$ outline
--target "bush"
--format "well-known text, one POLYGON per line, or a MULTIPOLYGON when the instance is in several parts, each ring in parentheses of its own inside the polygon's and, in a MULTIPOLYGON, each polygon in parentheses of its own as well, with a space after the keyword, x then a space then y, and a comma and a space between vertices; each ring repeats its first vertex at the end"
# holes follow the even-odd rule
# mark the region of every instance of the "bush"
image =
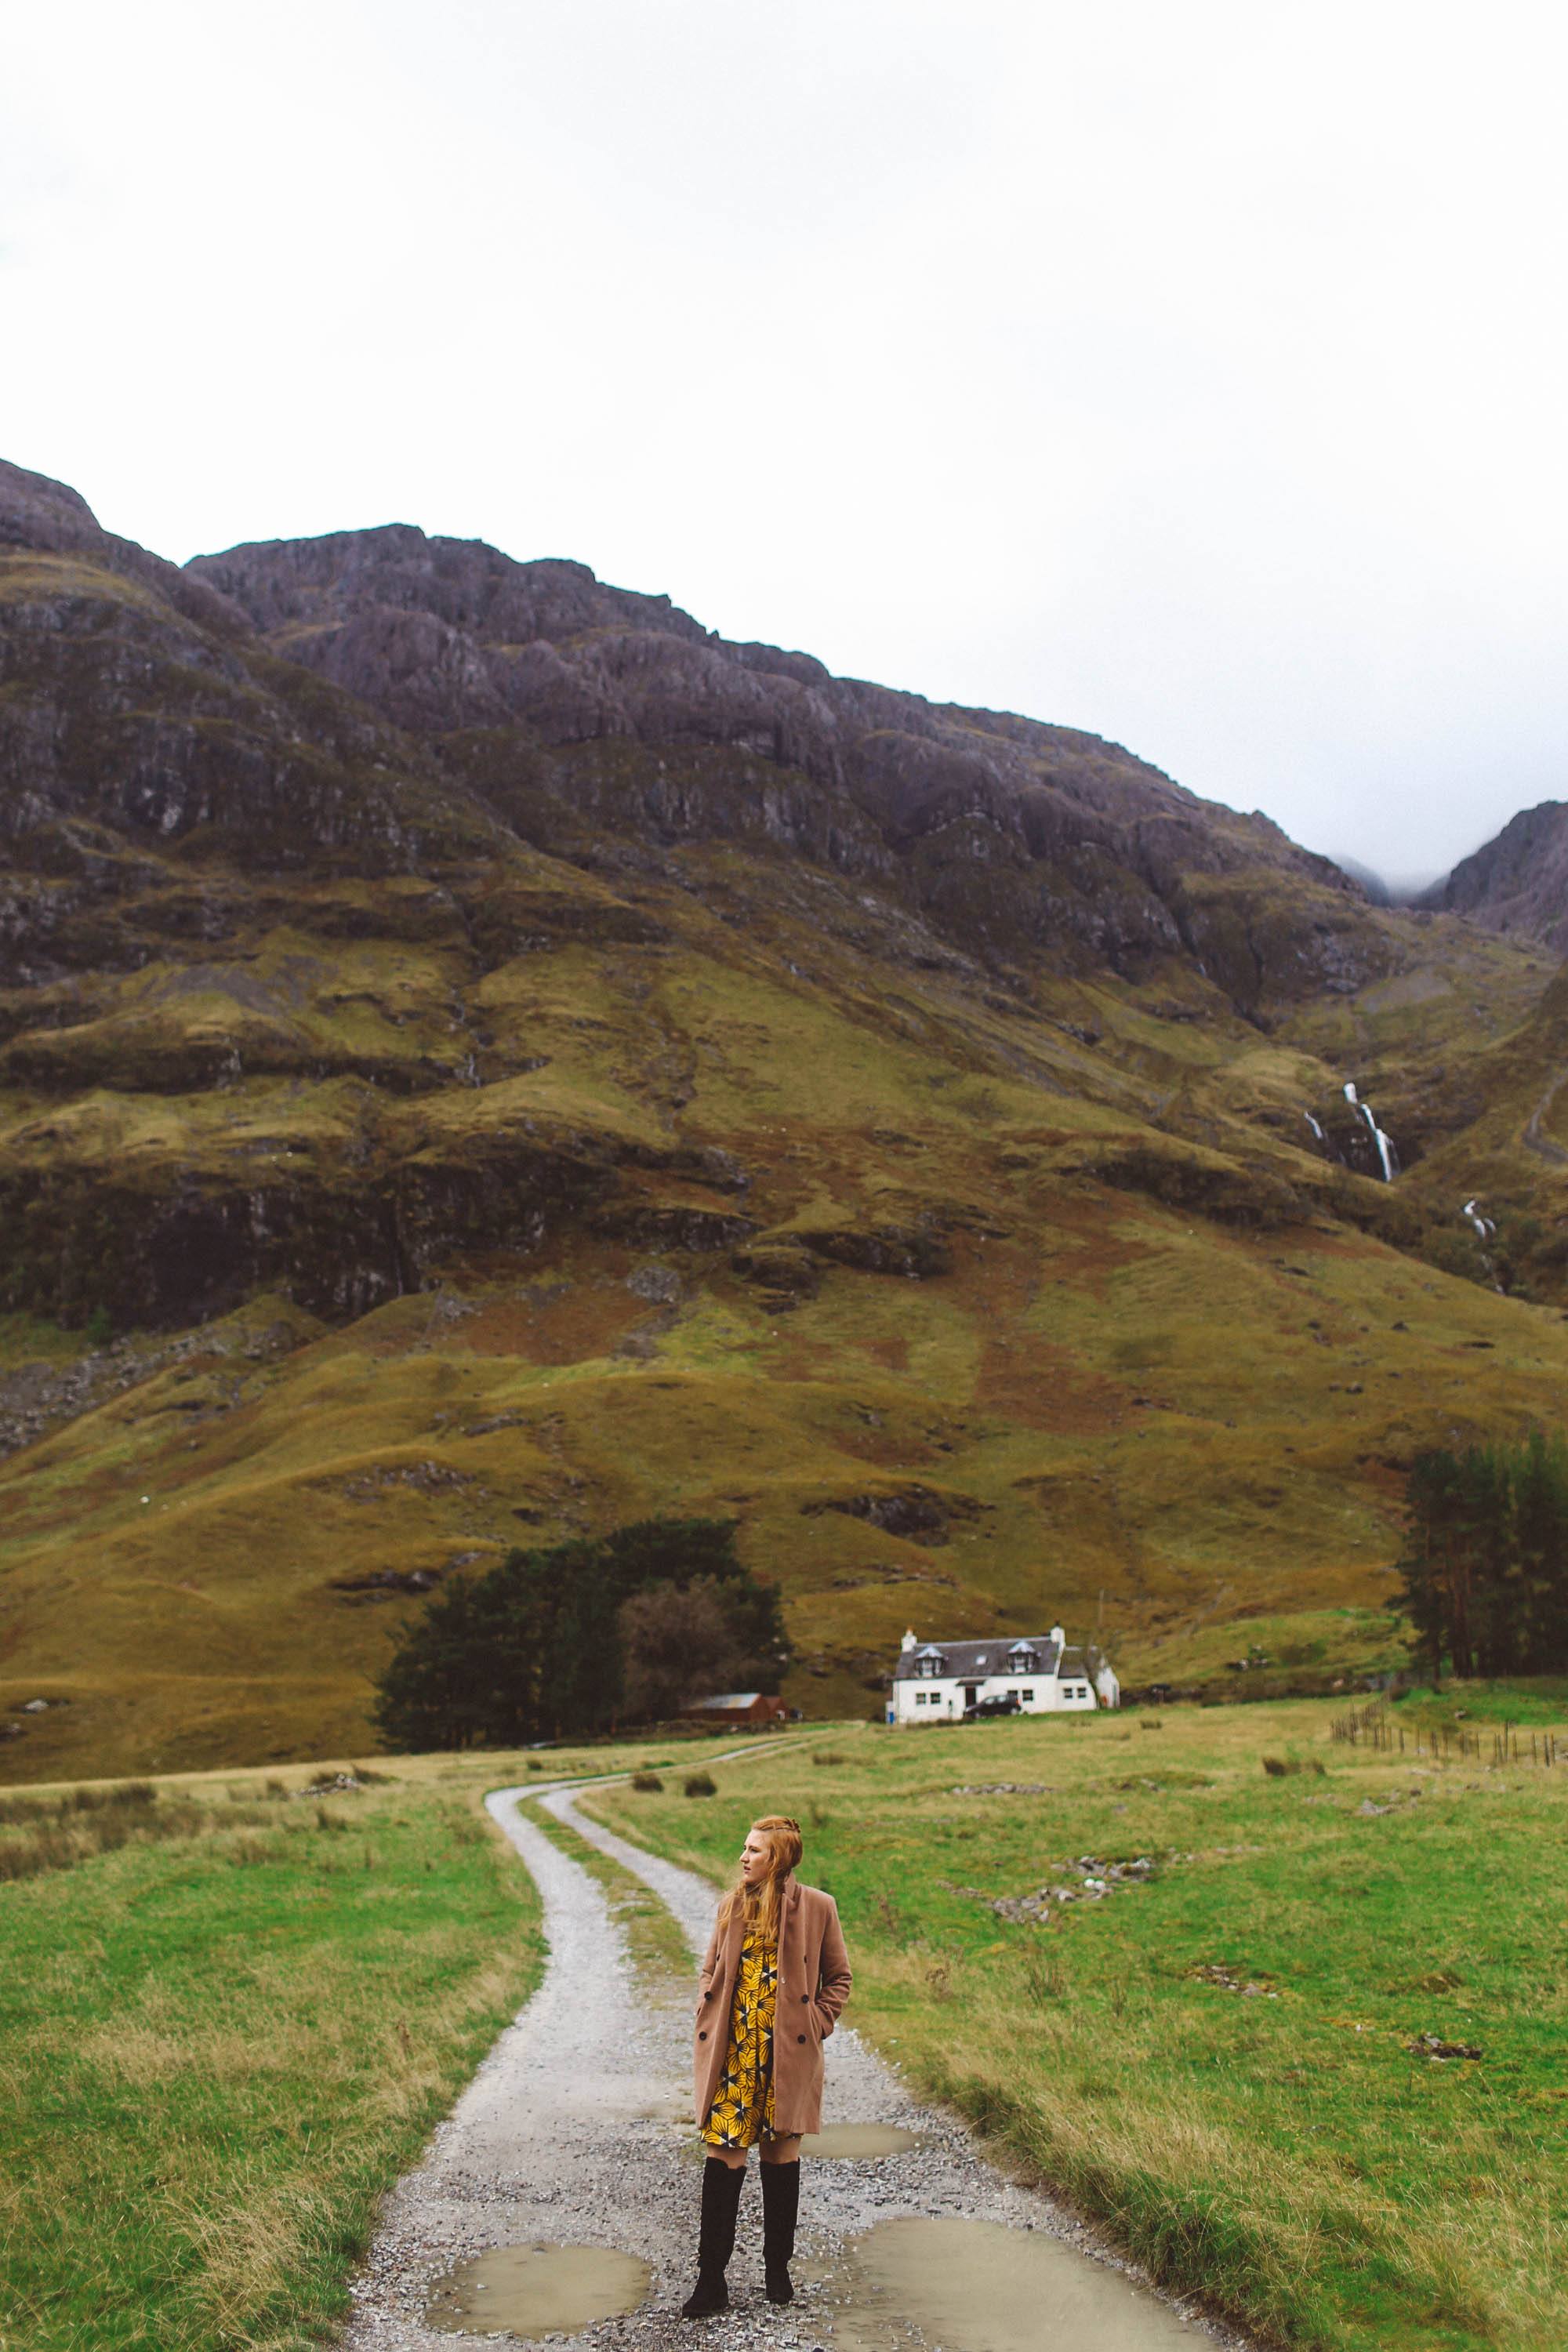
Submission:
POLYGON ((716 1795, 717 1786, 710 1774, 704 1769, 688 1775, 683 1783, 684 1793, 689 1797, 703 1797, 716 1795))
POLYGON ((647 1792, 661 1791, 664 1784, 659 1775, 652 1770, 643 1769, 633 1773, 630 1786, 637 1790, 647 1792))

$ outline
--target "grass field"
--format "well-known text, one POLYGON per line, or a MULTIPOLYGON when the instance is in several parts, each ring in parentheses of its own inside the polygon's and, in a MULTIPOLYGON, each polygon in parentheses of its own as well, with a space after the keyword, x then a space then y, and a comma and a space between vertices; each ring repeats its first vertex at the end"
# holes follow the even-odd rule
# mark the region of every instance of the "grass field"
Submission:
MULTIPOLYGON (((0 1799, 0 2339, 5 2352, 296 2352, 321 2342, 347 2308, 347 2273, 365 2242, 376 2199, 405 2168, 538 1978, 544 1957, 534 1886, 481 1808, 482 1790, 538 1771, 601 1770, 661 1755, 646 1748, 579 1756, 382 1759, 361 1789, 308 1795, 321 1767, 37 1790, 0 1799)), ((656 1919, 632 1928, 639 1950, 658 1953, 663 1928, 656 1919)))
MULTIPOLYGON (((713 1801, 615 1788, 584 1800, 594 1814, 658 1850, 721 1878, 753 1814, 784 1809, 803 1822, 806 1876, 837 1895, 858 1974, 849 2018, 923 2090, 950 2098, 1028 2168, 1104 2223, 1154 2272, 1288 2343, 1335 2352, 1545 2352, 1568 2341, 1562 2230, 1568 2214, 1568 1940, 1564 1937, 1568 1772, 1433 1764, 1333 1744, 1331 1704, 1303 1703, 897 1731, 835 1726, 797 1753, 726 1766, 713 1801), (1077 1890, 1038 1924, 992 1908, 1053 1886, 1077 1890), (1479 2056, 1427 2055, 1425 2036, 1479 2056), (984 1793, 1000 1782, 1044 1784, 1035 1791, 984 1793)), ((1568 1685, 1415 1696, 1392 1711, 1407 1721, 1568 1723, 1568 1685)))

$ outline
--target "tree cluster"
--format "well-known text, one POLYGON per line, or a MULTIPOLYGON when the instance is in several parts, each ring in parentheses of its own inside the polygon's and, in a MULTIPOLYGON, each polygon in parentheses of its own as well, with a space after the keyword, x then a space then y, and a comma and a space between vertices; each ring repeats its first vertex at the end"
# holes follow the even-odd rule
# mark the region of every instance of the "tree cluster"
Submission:
POLYGON ((1399 1564, 1405 1580, 1398 1605, 1410 1619, 1436 1678, 1446 1658, 1459 1677, 1568 1672, 1568 1443, 1537 1433, 1523 1443, 1426 1451, 1415 1457, 1406 1487, 1406 1543, 1399 1564))
POLYGON ((732 1521, 654 1518, 624 1527, 603 1538, 514 1551, 483 1576, 456 1576, 439 1589, 422 1617, 402 1630, 378 1681, 373 1717, 386 1747, 405 1750, 522 1745, 536 1739, 585 1737, 670 1714, 694 1695, 735 1685, 774 1693, 791 1655, 775 1588, 753 1578, 736 1556, 732 1521))

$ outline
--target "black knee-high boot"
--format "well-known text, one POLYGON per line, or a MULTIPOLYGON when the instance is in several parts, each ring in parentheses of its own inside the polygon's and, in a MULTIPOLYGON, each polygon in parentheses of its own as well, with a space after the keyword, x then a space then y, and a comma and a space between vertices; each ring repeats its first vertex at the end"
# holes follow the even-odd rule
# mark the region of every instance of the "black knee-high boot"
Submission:
POLYGON ((760 2168, 763 2211, 763 2253, 767 2300, 776 2305, 788 2305, 795 2296, 788 2266, 793 2256, 797 2219, 801 2165, 798 2159, 784 2164, 763 2163, 760 2168))
POLYGON ((695 2318, 714 2315, 729 2307, 725 2271, 733 2250, 739 2200, 745 2175, 744 2165, 732 2167, 714 2156, 705 2160, 702 2179, 698 2259, 699 2273, 694 2290, 682 2307, 682 2316, 695 2318))

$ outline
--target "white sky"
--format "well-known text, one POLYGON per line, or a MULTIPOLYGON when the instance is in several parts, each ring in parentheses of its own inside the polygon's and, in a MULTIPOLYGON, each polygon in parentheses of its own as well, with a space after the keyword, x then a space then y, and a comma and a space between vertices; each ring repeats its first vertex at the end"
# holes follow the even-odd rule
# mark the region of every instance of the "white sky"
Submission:
POLYGON ((1563 662, 1568 420, 1562 16, 1531 0, 276 0, 264 11, 193 0, 58 0, 8 13, 0 105, 0 453, 80 488, 107 525, 170 555, 391 520, 585 562, 615 583, 666 592, 723 633, 809 648, 838 671, 1089 728, 1126 743, 1203 793, 1274 814, 1297 838, 1405 877, 1438 872, 1525 804, 1568 793, 1563 662))

